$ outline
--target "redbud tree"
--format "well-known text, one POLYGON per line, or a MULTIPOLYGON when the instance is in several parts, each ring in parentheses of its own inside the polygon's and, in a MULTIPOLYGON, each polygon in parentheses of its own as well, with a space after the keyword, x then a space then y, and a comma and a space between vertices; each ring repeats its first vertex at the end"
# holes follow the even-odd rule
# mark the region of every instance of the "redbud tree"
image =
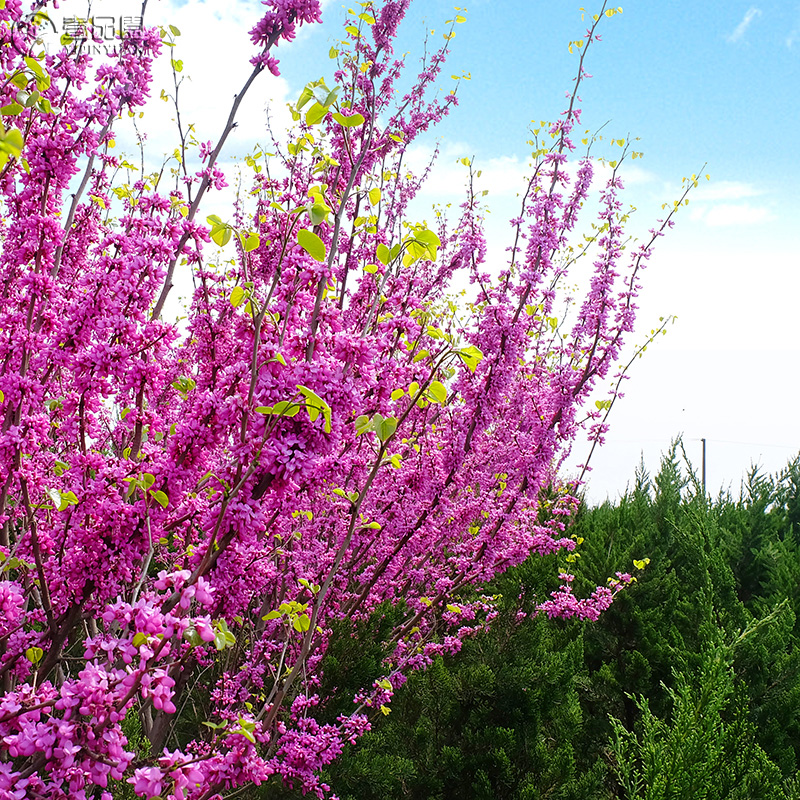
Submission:
MULTIPOLYGON (((317 0, 271 0, 251 36, 257 54, 217 142, 199 143, 179 124, 177 161, 151 173, 116 154, 114 136, 149 98, 153 60, 174 44, 176 28, 125 31, 108 57, 90 56, 93 32, 44 49, 45 3, 26 13, 20 0, 0 2, 0 195, 0 684, 0 795, 11 798, 217 798, 246 785, 278 781, 324 796, 319 772, 385 712, 404 676, 488 625, 494 608, 477 586, 530 556, 575 548, 566 528, 575 488, 557 481, 557 471, 580 429, 602 437, 601 411, 580 415, 597 383, 613 376, 624 339, 632 329, 640 270, 669 218, 635 249, 624 236, 619 161, 606 166, 594 232, 580 251, 569 244, 597 168, 588 154, 570 164, 585 57, 609 8, 604 4, 578 44, 579 65, 566 112, 540 136, 506 264, 487 266, 480 202, 471 182, 455 221, 416 219, 411 203, 422 182, 403 163, 409 147, 456 105, 456 95, 436 92, 448 44, 426 55, 407 93, 397 88, 407 64, 391 47, 409 0, 361 3, 332 54, 333 76, 307 85, 291 110, 297 126, 273 147, 248 156, 252 191, 223 218, 199 213, 206 195, 227 185, 219 160, 242 99, 262 71, 277 73, 275 46, 321 18, 317 0), (391 605, 399 621, 384 642, 384 666, 335 725, 319 721, 321 666, 333 634, 391 605), (568 270, 583 257, 593 263, 590 282, 567 320, 556 316, 568 270), (163 310, 177 280, 193 286, 184 321, 170 323, 163 310), (458 278, 472 291, 456 303, 449 291, 458 278)), ((551 616, 596 618, 630 577, 622 574, 586 599, 574 597, 566 570, 559 587, 539 608, 551 616)))

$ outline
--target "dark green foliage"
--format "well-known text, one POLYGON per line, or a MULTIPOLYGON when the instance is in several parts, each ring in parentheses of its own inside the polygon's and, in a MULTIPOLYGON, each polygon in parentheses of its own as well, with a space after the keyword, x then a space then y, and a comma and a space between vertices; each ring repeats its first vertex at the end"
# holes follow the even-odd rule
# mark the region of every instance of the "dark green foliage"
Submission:
POLYGON ((672 707, 667 722, 653 714, 646 699, 637 697, 636 706, 641 715, 636 734, 613 719, 614 732, 612 746, 616 762, 616 770, 628 800, 751 800, 755 798, 779 798, 783 796, 781 773, 757 744, 753 726, 747 719, 746 697, 736 695, 731 658, 734 647, 719 646, 704 652, 699 672, 690 679, 685 673, 675 672, 674 688, 667 689, 672 707))
MULTIPOLYGON (((609 800, 758 799, 800 800, 800 647, 800 458, 774 479, 752 470, 737 501, 725 496, 709 502, 682 460, 680 443, 671 448, 654 480, 640 467, 631 490, 616 504, 580 510, 570 533, 580 540, 579 556, 567 565, 565 555, 532 559, 501 577, 486 593, 503 595, 492 631, 467 641, 458 657, 437 660, 427 672, 413 675, 394 699, 390 716, 376 715, 373 731, 344 753, 325 777, 342 800, 609 800), (566 567, 576 575, 575 593, 583 597, 617 571, 632 571, 637 579, 596 623, 550 620, 529 613, 554 589, 556 572, 566 567), (651 559, 644 571, 633 570, 633 560, 651 559)), ((328 659, 322 696, 327 697, 331 720, 352 707, 352 694, 381 671, 378 630, 393 621, 380 614, 349 637, 341 637, 328 659)))

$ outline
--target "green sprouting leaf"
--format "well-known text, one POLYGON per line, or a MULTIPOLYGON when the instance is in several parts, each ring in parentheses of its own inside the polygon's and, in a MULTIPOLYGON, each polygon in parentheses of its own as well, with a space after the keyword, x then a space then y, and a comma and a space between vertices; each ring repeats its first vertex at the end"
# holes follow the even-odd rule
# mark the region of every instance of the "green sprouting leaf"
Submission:
POLYGON ((25 108, 17 102, 13 102, 4 106, 0 107, 0 115, 7 116, 15 116, 21 113, 25 108))
POLYGON ((33 664, 37 664, 42 658, 44 654, 43 649, 35 646, 29 648, 25 651, 25 655, 28 660, 33 664))
POLYGON ((437 247, 441 246, 441 241, 436 233, 428 229, 414 231, 414 239, 427 245, 433 245, 437 247))
POLYGON ((320 224, 325 221, 330 210, 327 206, 321 203, 314 203, 309 209, 308 211, 311 224, 315 226, 320 224))
POLYGON ((373 427, 377 435, 381 442, 387 441, 395 432, 397 428, 398 420, 394 417, 385 418, 381 415, 376 413, 373 418, 373 427))
POLYGON ((248 731, 243 727, 241 728, 232 730, 231 733, 234 734, 239 734, 245 737, 249 741, 254 744, 257 742, 252 732, 248 731))
POLYGON ((412 360, 414 364, 424 359, 430 355, 429 351, 425 349, 420 349, 415 355, 412 360))
POLYGON ((360 31, 356 26, 350 25, 345 27, 345 31, 349 33, 353 36, 357 38, 360 36, 360 31))
POLYGON ((240 306, 244 299, 245 295, 245 290, 240 286, 236 286, 232 291, 229 298, 231 305, 235 308, 240 306))
POLYGON ((168 497, 165 492, 159 490, 155 491, 151 490, 151 494, 154 500, 160 504, 162 508, 166 509, 168 504, 168 497))
POLYGON ((262 621, 268 621, 280 618, 283 615, 280 611, 274 610, 269 612, 265 615, 261 617, 262 621))
POLYGON ((132 645, 137 648, 148 641, 148 635, 142 632, 137 632, 134 636, 132 640, 132 645))
POLYGON ((270 415, 290 417, 296 416, 300 410, 300 404, 290 401, 280 401, 272 406, 262 406, 256 407, 255 412, 270 415))
POLYGON ((24 60, 29 69, 38 77, 44 77, 45 73, 38 61, 35 58, 27 56, 24 60))
POLYGON ((0 392, 0 403, 4 402, 4 394, 1 389, 0 392))
POLYGON ((364 267, 364 271, 369 274, 375 274, 378 270, 378 266, 375 264, 366 264, 364 267))
POLYGON ((182 72, 183 68, 183 61, 179 59, 172 59, 171 64, 174 70, 178 73, 182 72))
POLYGON ((356 429, 356 435, 359 436, 368 431, 372 429, 372 420, 368 416, 364 415, 359 415, 354 422, 356 429))
POLYGON ((461 608, 458 606, 451 604, 447 604, 446 606, 446 610, 452 613, 461 614, 462 612, 461 608))
POLYGON ((391 709, 390 707, 385 705, 380 705, 380 710, 383 715, 387 716, 391 713, 391 709))
POLYGON ((362 125, 365 121, 365 117, 358 112, 348 116, 343 115, 335 111, 332 116, 335 121, 344 127, 356 127, 362 125))
POLYGON ((447 391, 445 387, 440 381, 433 380, 428 388, 427 393, 430 399, 434 402, 441 404, 446 403, 447 397, 447 391))
POLYGON ((331 47, 329 51, 329 58, 332 59, 337 58, 339 52, 335 47, 331 47))
POLYGON ((390 258, 390 253, 389 249, 386 245, 381 243, 377 247, 376 252, 376 256, 379 261, 384 265, 388 265, 390 258))
POLYGON ((223 225, 212 228, 210 235, 213 241, 219 246, 224 246, 230 241, 232 234, 232 228, 226 224, 223 225))
POLYGON ((308 110, 305 120, 307 125, 312 126, 317 124, 322 121, 328 112, 328 108, 319 102, 315 102, 308 110))
POLYGON ((370 190, 368 195, 369 199, 371 205, 375 206, 380 202, 381 198, 381 191, 379 187, 375 187, 370 190))
POLYGON ((324 244, 320 238, 314 232, 307 229, 299 229, 297 236, 298 244, 313 258, 319 262, 324 262, 326 255, 326 249, 324 244))
POLYGON ((250 232, 244 239, 243 244, 243 248, 245 252, 250 252, 257 249, 260 244, 260 235, 256 232, 250 232))
POLYGON ((293 621, 293 625, 294 629, 300 632, 304 633, 308 631, 310 627, 310 621, 309 617, 305 614, 299 614, 293 621))
MULTIPOLYGON (((65 510, 72 505, 77 505, 78 500, 75 494, 71 491, 64 493, 58 492, 58 490, 49 490, 49 493, 52 499, 54 493, 58 496, 58 500, 56 508, 60 512, 65 510)), ((54 498, 54 505, 56 502, 54 498)))
POLYGON ((170 24, 169 27, 168 25, 170 31, 173 35, 177 37, 181 35, 181 33, 179 29, 175 26, 170 24))
POLYGON ((405 395, 405 390, 401 388, 396 388, 391 394, 391 400, 395 401, 401 398, 405 395))
POLYGON ((324 426, 324 430, 327 434, 331 432, 331 408, 326 401, 310 389, 302 385, 297 385, 297 389, 306 399, 305 403, 309 417, 312 422, 316 420, 320 413, 322 413, 325 421, 324 426))
POLYGON ((476 346, 470 346, 457 352, 459 356, 470 371, 474 373, 478 365, 483 358, 483 354, 476 346))

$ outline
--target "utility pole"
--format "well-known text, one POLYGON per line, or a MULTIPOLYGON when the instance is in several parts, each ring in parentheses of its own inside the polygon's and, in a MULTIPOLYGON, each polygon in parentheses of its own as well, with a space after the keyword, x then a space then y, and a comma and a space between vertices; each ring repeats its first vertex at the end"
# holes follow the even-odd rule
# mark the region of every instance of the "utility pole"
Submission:
POLYGON ((706 495, 706 439, 702 437, 702 487, 705 498, 706 495))

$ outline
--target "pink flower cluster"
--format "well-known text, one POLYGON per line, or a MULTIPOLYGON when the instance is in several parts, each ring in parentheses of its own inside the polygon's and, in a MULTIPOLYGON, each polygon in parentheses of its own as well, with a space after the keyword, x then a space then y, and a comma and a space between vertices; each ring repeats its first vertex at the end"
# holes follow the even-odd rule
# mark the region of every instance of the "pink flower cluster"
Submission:
MULTIPOLYGON (((565 298, 570 243, 595 174, 590 158, 568 165, 579 110, 573 102, 535 162, 505 267, 488 267, 478 192, 471 184, 457 220, 415 221, 410 205, 428 172, 414 176, 404 161, 409 146, 455 106, 455 94, 438 94, 447 45, 426 56, 409 88, 399 91, 405 64, 391 47, 408 0, 386 0, 350 22, 333 87, 312 83, 294 111, 299 127, 267 166, 254 154, 251 205, 239 204, 229 219, 197 217, 204 192, 226 183, 217 159, 230 127, 216 144, 184 142, 191 165, 166 188, 164 176, 139 174, 111 150, 114 131, 147 98, 162 38, 154 28, 120 41, 117 55, 90 74, 90 57, 79 41, 39 57, 35 24, 23 20, 19 0, 8 0, 0 11, 0 107, 7 109, 0 174, 0 641, 0 796, 18 798, 110 798, 120 780, 141 797, 208 800, 248 784, 279 780, 322 798, 328 791, 319 772, 382 716, 410 670, 424 667, 492 624, 496 604, 475 587, 530 557, 575 547, 566 530, 577 500, 557 472, 582 426, 600 425, 598 415, 577 413, 617 359, 634 321, 638 276, 650 250, 625 251, 617 171, 602 191, 592 279, 583 298, 565 298), (382 673, 355 698, 354 711, 334 721, 321 687, 324 659, 335 634, 381 621, 382 673), (161 312, 181 273, 194 282, 185 321, 171 325, 161 312), (460 275, 470 281, 470 300, 455 304, 449 290, 460 275), (562 320, 560 302, 577 311, 562 320), (397 620, 382 625, 390 604, 397 620), (211 242, 229 248, 217 259, 211 242)), ((260 50, 253 73, 278 69, 271 48, 321 17, 317 0, 271 0, 251 36, 260 50)), ((540 610, 552 616, 595 619, 630 578, 577 599, 568 574, 540 610)))

